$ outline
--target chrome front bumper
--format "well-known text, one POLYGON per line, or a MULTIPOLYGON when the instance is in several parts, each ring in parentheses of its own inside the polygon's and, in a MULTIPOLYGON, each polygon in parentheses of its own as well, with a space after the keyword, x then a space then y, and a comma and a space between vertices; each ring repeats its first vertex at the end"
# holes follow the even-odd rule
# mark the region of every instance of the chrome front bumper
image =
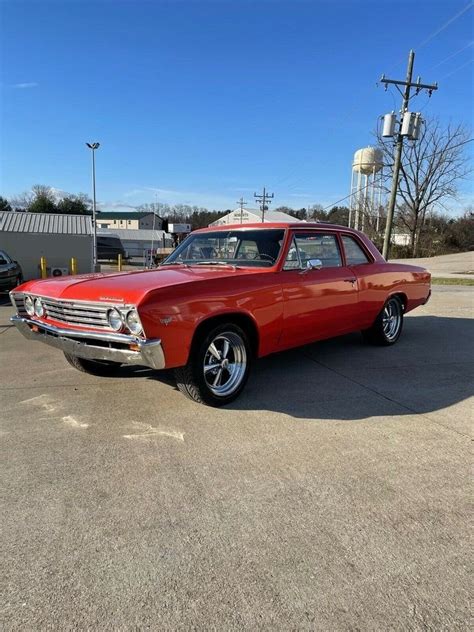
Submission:
POLYGON ((160 339, 145 340, 125 334, 81 331, 61 328, 15 315, 10 320, 27 339, 39 341, 61 350, 66 353, 86 359, 108 361, 124 364, 146 366, 155 369, 165 369, 165 359, 160 339))

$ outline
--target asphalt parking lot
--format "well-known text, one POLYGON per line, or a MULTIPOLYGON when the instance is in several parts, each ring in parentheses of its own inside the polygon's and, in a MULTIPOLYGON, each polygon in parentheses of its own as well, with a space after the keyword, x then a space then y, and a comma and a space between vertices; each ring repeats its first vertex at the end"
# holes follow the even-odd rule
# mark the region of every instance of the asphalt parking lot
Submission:
POLYGON ((468 629, 469 555, 470 479, 474 342, 474 287, 434 287, 432 301, 406 318, 403 337, 393 349, 363 346, 359 335, 346 336, 258 361, 244 395, 227 409, 210 409, 190 402, 175 390, 170 374, 124 368, 123 378, 98 378, 75 372, 56 350, 24 340, 8 322, 12 309, 5 300, 0 308, 0 426, 2 501, 1 565, 3 581, 0 626, 6 630, 83 629, 128 629, 455 630, 468 629))

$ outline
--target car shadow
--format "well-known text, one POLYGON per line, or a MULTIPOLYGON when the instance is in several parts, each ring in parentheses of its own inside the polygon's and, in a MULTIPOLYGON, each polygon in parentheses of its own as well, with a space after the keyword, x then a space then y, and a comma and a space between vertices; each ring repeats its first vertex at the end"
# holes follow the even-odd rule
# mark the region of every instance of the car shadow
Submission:
MULTIPOLYGON (((406 317, 402 335, 397 344, 390 347, 376 347, 365 344, 358 333, 324 341, 264 358, 255 362, 247 385, 240 397, 224 408, 228 410, 253 411, 263 410, 286 414, 296 418, 344 420, 366 419, 372 417, 406 415, 441 410, 466 399, 473 394, 474 327, 471 319, 428 316, 406 317)), ((175 386, 172 371, 159 372, 129 367, 123 369, 123 376, 145 377, 175 386)))

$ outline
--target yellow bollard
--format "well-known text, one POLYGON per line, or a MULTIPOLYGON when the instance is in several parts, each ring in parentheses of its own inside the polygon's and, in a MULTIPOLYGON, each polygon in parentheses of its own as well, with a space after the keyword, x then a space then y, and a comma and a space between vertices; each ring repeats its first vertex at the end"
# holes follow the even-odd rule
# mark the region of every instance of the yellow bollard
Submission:
POLYGON ((42 256, 40 260, 40 265, 41 277, 42 279, 46 279, 47 277, 47 264, 46 257, 42 256))
POLYGON ((122 255, 120 254, 118 254, 117 265, 118 263, 118 271, 122 271, 122 255))
POLYGON ((77 259, 74 257, 72 257, 70 263, 71 274, 74 275, 78 274, 77 273, 77 259))

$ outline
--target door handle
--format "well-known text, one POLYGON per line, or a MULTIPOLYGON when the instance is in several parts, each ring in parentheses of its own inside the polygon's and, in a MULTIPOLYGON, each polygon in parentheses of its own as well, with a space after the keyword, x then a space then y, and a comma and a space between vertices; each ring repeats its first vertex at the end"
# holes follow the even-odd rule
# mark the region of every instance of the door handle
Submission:
POLYGON ((352 278, 348 279, 344 279, 345 282, 352 283, 352 284, 356 283, 357 279, 355 278, 352 278))

